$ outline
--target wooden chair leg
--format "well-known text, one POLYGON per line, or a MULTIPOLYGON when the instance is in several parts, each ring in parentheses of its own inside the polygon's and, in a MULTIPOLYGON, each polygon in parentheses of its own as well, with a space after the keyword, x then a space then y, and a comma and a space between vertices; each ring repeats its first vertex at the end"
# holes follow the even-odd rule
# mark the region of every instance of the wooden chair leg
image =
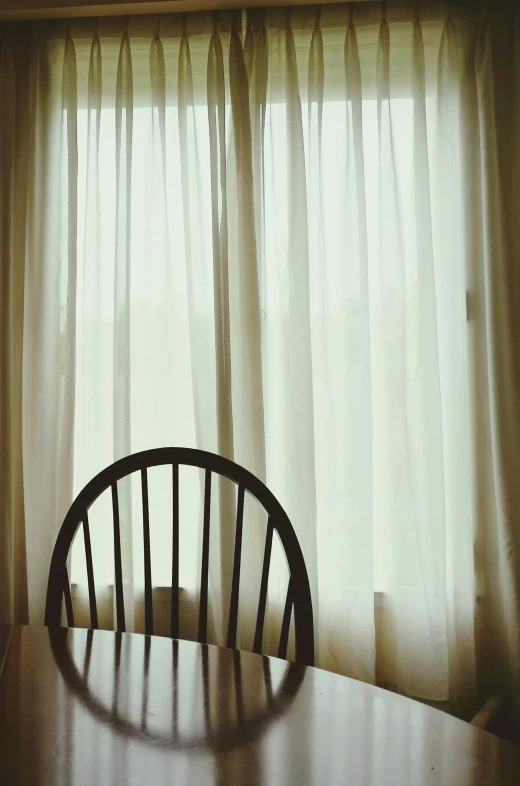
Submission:
POLYGON ((494 720, 497 716, 504 706, 504 699, 502 695, 494 694, 485 702, 475 715, 470 722, 473 726, 483 729, 489 730, 494 720))

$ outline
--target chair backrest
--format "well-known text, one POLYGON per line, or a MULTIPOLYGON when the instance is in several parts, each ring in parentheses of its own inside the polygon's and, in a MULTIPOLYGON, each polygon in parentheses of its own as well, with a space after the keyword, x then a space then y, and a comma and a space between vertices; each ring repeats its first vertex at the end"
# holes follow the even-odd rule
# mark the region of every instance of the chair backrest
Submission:
POLYGON ((246 469, 227 459, 209 452, 191 448, 165 447, 132 454, 104 469, 87 484, 74 501, 66 516, 57 538, 51 562, 46 601, 45 624, 50 627, 61 626, 62 605, 64 599, 68 626, 75 626, 67 564, 71 547, 79 528, 83 529, 91 621, 91 628, 98 628, 98 619, 88 511, 99 496, 110 488, 112 500, 116 614, 118 632, 125 632, 125 612, 123 590, 118 481, 140 471, 142 497, 145 621, 145 632, 150 635, 154 633, 153 616, 148 483, 147 469, 168 464, 172 467, 173 501, 172 527, 173 531, 171 604, 171 637, 179 639, 179 466, 192 466, 205 470, 198 639, 202 644, 207 641, 208 587, 212 476, 216 475, 233 481, 238 486, 234 552, 226 646, 236 649, 245 492, 251 494, 263 507, 268 516, 253 648, 253 652, 261 653, 263 636, 273 535, 277 531, 286 557, 290 574, 279 641, 278 657, 286 658, 291 618, 294 612, 295 661, 309 665, 314 665, 314 632, 311 593, 303 555, 295 532, 283 508, 264 483, 246 469))

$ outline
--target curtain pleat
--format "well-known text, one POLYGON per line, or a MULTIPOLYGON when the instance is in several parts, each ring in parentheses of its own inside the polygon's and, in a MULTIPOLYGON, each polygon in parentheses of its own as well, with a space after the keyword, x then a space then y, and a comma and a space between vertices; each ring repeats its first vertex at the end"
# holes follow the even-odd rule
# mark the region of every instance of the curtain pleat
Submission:
POLYGON ((100 303, 100 279, 98 270, 100 251, 100 197, 99 193, 100 155, 100 134, 102 99, 103 86, 102 79, 102 61, 101 44, 97 32, 93 39, 90 53, 88 83, 88 105, 87 109, 88 117, 87 140, 86 183, 85 218, 84 223, 84 257, 92 262, 83 268, 82 309, 85 310, 85 300, 90 285, 94 288, 96 304, 100 303))
POLYGON ((427 122, 424 48, 422 30, 416 17, 413 24, 413 75, 412 82, 414 106, 413 129, 414 148, 413 158, 415 205, 415 263, 412 267, 411 293, 418 305, 412 310, 409 328, 409 364, 412 368, 424 370, 419 383, 410 390, 409 413, 419 424, 416 438, 412 444, 412 459, 419 482, 417 516, 426 524, 418 531, 418 557, 425 583, 425 614, 430 635, 435 642, 431 657, 445 693, 449 694, 449 676, 448 623, 446 610, 448 606, 446 587, 447 557, 443 452, 443 425, 441 408, 438 333, 437 323, 439 312, 437 308, 432 229, 431 190, 427 122), (424 411, 430 413, 426 422, 423 416, 424 411))
POLYGON ((463 224, 462 209, 461 106, 456 28, 449 17, 443 27, 438 54, 437 75, 437 97, 435 109, 435 130, 436 134, 434 200, 434 247, 436 260, 445 259, 445 265, 435 264, 435 280, 437 297, 446 292, 446 317, 437 323, 440 358, 442 414, 444 434, 444 478, 447 561, 446 582, 448 593, 448 643, 450 654, 450 672, 451 688, 457 684, 460 690, 470 693, 474 688, 475 655, 466 643, 474 639, 474 620, 470 610, 473 596, 479 594, 473 571, 473 526, 464 531, 454 523, 467 515, 472 503, 469 497, 471 468, 470 429, 467 390, 448 384, 457 374, 468 375, 468 341, 453 328, 463 305, 470 340, 474 322, 474 295, 466 290, 465 269, 457 262, 463 254, 462 238, 460 228, 463 224), (462 669, 461 663, 471 664, 470 668, 462 669))
MULTIPOLYGON (((257 212, 260 184, 255 179, 255 172, 261 175, 262 165, 258 139, 265 110, 265 93, 266 83, 262 78, 262 62, 244 52, 238 30, 234 27, 231 32, 229 57, 231 114, 233 125, 231 148, 234 187, 229 193, 235 225, 238 229, 231 247, 233 309, 232 322, 234 340, 232 352, 235 374, 233 389, 235 406, 234 417, 237 425, 235 441, 236 459, 264 481, 266 477, 266 433, 265 429, 261 305, 262 260, 258 237, 262 232, 262 221, 257 212)), ((241 610, 241 642, 253 641, 261 577, 261 561, 254 556, 263 553, 266 536, 266 522, 264 513, 250 505, 247 514, 249 523, 244 548, 243 568, 249 579, 241 610)), ((268 612, 264 635, 264 645, 275 652, 279 634, 278 617, 272 621, 268 612)))
POLYGON ((2 185, 0 192, 0 246, 2 250, 2 263, 0 267, 0 360, 3 382, 0 392, 0 472, 1 476, 0 507, 0 622, 9 623, 15 618, 27 623, 27 582, 25 564, 25 531, 17 522, 23 522, 24 512, 22 469, 22 412, 21 408, 22 376, 23 296, 24 281, 23 249, 23 214, 19 206, 24 207, 26 175, 17 155, 26 151, 27 140, 17 92, 25 88, 25 74, 17 74, 14 51, 9 41, 3 39, 1 43, 0 61, 1 128, 0 137, 0 174, 2 185))
MULTIPOLYGON (((520 613, 520 527, 517 516, 520 494, 516 480, 520 471, 518 448, 520 441, 520 410, 518 388, 515 384, 515 351, 509 326, 513 322, 508 294, 504 215, 499 177, 492 65, 491 34, 488 20, 483 18, 477 36, 474 61, 479 133, 474 139, 478 146, 479 166, 483 219, 481 256, 478 262, 482 269, 485 322, 485 339, 487 350, 487 373, 490 414, 489 450, 493 476, 493 516, 485 522, 487 547, 483 553, 485 561, 490 560, 484 572, 498 580, 489 595, 495 598, 492 606, 498 635, 506 644, 499 654, 493 647, 492 668, 501 670, 501 680, 505 686, 519 683, 520 665, 514 653, 520 653, 520 627, 515 623, 520 613)), ((520 697, 516 692, 513 697, 517 714, 520 710, 520 697)))
POLYGON ((61 308, 59 327, 60 336, 66 336, 66 345, 60 353, 60 370, 58 407, 63 413, 62 426, 59 433, 59 440, 57 448, 60 462, 64 464, 67 473, 73 465, 73 447, 70 437, 74 429, 74 420, 75 408, 71 405, 75 396, 75 376, 76 354, 75 340, 76 328, 78 214, 78 122, 76 53, 74 41, 68 33, 65 42, 63 73, 62 125, 62 186, 60 223, 62 228, 60 243, 60 256, 63 260, 59 280, 60 284, 59 301, 61 308))
POLYGON ((277 469, 287 486, 287 473, 295 474, 300 479, 301 487, 293 489, 296 496, 289 503, 297 522, 297 533, 306 558, 306 564, 314 600, 315 620, 319 620, 319 605, 317 587, 317 559, 316 528, 308 524, 316 518, 315 447, 313 404, 313 394, 308 235, 305 229, 307 217, 307 192, 302 111, 294 37, 288 11, 283 33, 283 61, 282 85, 286 116, 284 132, 286 136, 287 162, 287 243, 284 262, 287 276, 285 302, 282 307, 284 378, 279 403, 284 409, 284 426, 286 436, 283 452, 280 445, 276 449, 280 458, 286 450, 290 461, 282 458, 277 469))
MULTIPOLYGON (((159 38, 160 30, 158 25, 156 36, 152 42, 150 50, 150 72, 152 105, 151 112, 151 155, 153 163, 153 176, 152 185, 154 220, 153 239, 150 249, 151 254, 165 255, 168 260, 170 256, 170 237, 168 221, 167 158, 166 113, 167 100, 166 79, 166 66, 163 41, 159 38)), ((173 278, 169 264, 164 271, 163 284, 168 297, 172 298, 173 278)), ((171 350, 170 342, 167 347, 171 350)))
POLYGON ((266 283, 265 248, 265 220, 264 209, 265 187, 265 132, 268 74, 268 39, 265 24, 265 12, 259 11, 247 28, 244 44, 244 58, 248 75, 250 102, 250 111, 254 199, 255 235, 258 265, 258 276, 260 317, 263 313, 266 283))
POLYGON ((231 458, 233 457, 233 417, 231 393, 231 375, 229 304, 228 238, 227 204, 225 198, 227 190, 225 92, 223 53, 219 33, 215 31, 210 42, 208 58, 208 124, 210 149, 213 263, 214 278, 215 322, 215 337, 217 361, 217 392, 218 438, 220 451, 231 458))
MULTIPOLYGON (((207 241, 211 235, 204 210, 211 209, 211 201, 205 200, 202 173, 204 166, 200 153, 200 140, 202 117, 195 103, 192 64, 189 38, 184 27, 180 43, 178 73, 178 109, 181 185, 184 237, 190 348, 193 379, 193 397, 197 444, 208 450, 232 452, 230 398, 222 368, 218 368, 218 347, 215 331, 218 321, 214 291, 214 262, 211 244, 207 241), (223 412, 218 409, 218 396, 223 397, 227 409, 223 412), (218 374, 221 388, 216 383, 218 374)), ((225 611, 230 591, 229 569, 231 564, 234 529, 221 530, 216 524, 218 547, 212 549, 210 555, 210 624, 215 626, 217 641, 224 644, 227 621, 225 611)), ((220 481, 213 490, 211 512, 212 520, 234 522, 234 498, 230 485, 220 481)), ((211 194, 211 175, 206 187, 211 194)), ((216 226, 219 234, 222 227, 216 226)), ((201 109, 209 116, 202 105, 201 109)))
POLYGON ((201 201, 199 197, 201 184, 200 177, 198 134, 195 112, 192 69, 189 38, 184 30, 180 43, 178 70, 178 111, 181 181, 183 203, 184 237, 190 328, 189 336, 192 356, 194 408, 198 442, 205 438, 213 450, 217 449, 217 434, 214 416, 216 409, 215 393, 209 384, 215 369, 213 334, 213 325, 202 316, 209 302, 213 303, 213 275, 204 276, 204 262, 207 257, 205 241, 201 231, 203 223, 201 201), (212 436, 208 440, 208 430, 212 436))
MULTIPOLYGON (((216 411, 218 452, 230 459, 234 458, 233 434, 234 428, 232 394, 232 363, 230 337, 229 272, 228 239, 228 220, 226 199, 227 185, 225 86, 223 52, 219 33, 216 29, 210 39, 207 69, 207 89, 211 195, 213 265, 214 331, 216 374, 216 411)), ((233 527, 219 527, 220 562, 219 566, 220 580, 219 593, 221 609, 221 637, 225 640, 226 610, 229 606, 234 548, 233 527)), ((223 479, 219 481, 219 521, 234 521, 236 504, 234 490, 223 479)))
MULTIPOLYGON (((263 138, 265 123, 267 76, 266 36, 260 11, 258 19, 258 28, 247 30, 243 47, 236 22, 231 31, 229 48, 230 114, 231 126, 228 151, 230 165, 227 195, 230 225, 239 229, 230 236, 230 315, 232 336, 231 353, 233 368, 233 406, 235 459, 264 481, 266 477, 266 437, 264 407, 264 388, 262 310, 263 287, 265 282, 265 262, 262 243, 264 229, 263 208, 263 138)), ((262 565, 255 555, 263 555, 266 536, 265 514, 248 500, 246 504, 247 528, 243 545, 243 572, 249 578, 242 591, 240 615, 240 642, 251 642, 254 638, 262 565)), ((271 618, 268 599, 267 621, 264 630, 264 647, 276 653, 279 633, 278 621, 271 618)))
POLYGON ((115 459, 128 454, 131 440, 130 371, 130 316, 129 305, 131 290, 131 229, 132 211, 131 206, 132 180, 133 110, 134 109, 132 59, 128 34, 126 32, 121 42, 117 72, 116 101, 116 233, 114 287, 114 444, 115 459))
POLYGON ((2 265, 0 275, 0 294, 2 306, 0 317, 0 341, 1 365, 8 383, 1 389, 0 410, 2 441, 1 463, 2 469, 2 504, 1 511, 2 563, 0 593, 0 619, 8 621, 14 616, 15 594, 15 547, 16 529, 13 525, 17 511, 13 511, 16 473, 8 446, 15 446, 20 440, 13 417, 13 388, 16 384, 13 362, 15 358, 13 345, 16 340, 13 305, 14 286, 13 253, 13 214, 15 143, 16 124, 15 111, 15 73, 13 53, 6 42, 2 42, 0 58, 0 86, 2 98, 2 134, 0 152, 0 171, 4 186, 0 194, 0 234, 3 252, 7 262, 2 265))
MULTIPOLYGON (((132 55, 128 33, 126 30, 120 44, 115 100, 116 144, 116 229, 114 277, 113 346, 114 379, 113 390, 113 440, 114 460, 129 454, 132 450, 131 429, 131 319, 130 302, 132 290, 132 175, 134 104, 132 55)), ((121 536, 121 552, 126 629, 132 632, 134 603, 133 588, 132 504, 130 479, 124 479, 118 485, 119 510, 123 530, 121 536)))
MULTIPOLYGON (((239 408, 234 415, 240 432, 235 439, 237 459, 249 467, 259 477, 265 480, 265 430, 264 419, 260 293, 261 263, 257 235, 262 232, 261 222, 257 222, 255 197, 260 200, 260 194, 255 194, 256 183, 253 172, 261 172, 262 163, 253 157, 253 124, 261 123, 261 116, 265 110, 264 83, 260 83, 260 93, 250 89, 244 53, 238 32, 235 28, 231 33, 229 57, 231 114, 233 133, 231 147, 235 188, 232 192, 233 219, 237 228, 232 248, 234 314, 232 323, 237 330, 232 352, 237 376, 233 386, 236 391, 235 401, 239 402, 239 408), (247 428, 248 439, 242 438, 247 428)), ((254 68, 261 68, 261 64, 254 63, 254 68)), ((262 134, 258 127, 255 133, 262 134)))
MULTIPOLYGON (((411 459, 407 414, 407 385, 410 377, 407 369, 408 316, 406 300, 401 194, 399 190, 395 144, 395 111, 390 98, 390 32, 387 20, 383 18, 378 34, 377 55, 378 186, 377 265, 372 270, 373 316, 373 359, 374 485, 381 492, 374 495, 374 540, 381 554, 381 569, 385 577, 383 583, 393 587, 388 599, 385 594, 384 643, 395 653, 396 661, 391 667, 398 684, 410 678, 420 679, 425 672, 412 663, 414 658, 423 658, 417 651, 403 650, 399 645, 404 630, 414 628, 423 622, 421 596, 405 591, 408 584, 414 585, 413 572, 418 570, 415 524, 417 488, 412 478, 415 469, 411 459), (414 553, 414 559, 403 566, 399 551, 405 537, 414 553), (400 538, 389 537, 388 521, 396 522, 400 538), (404 569, 407 573, 406 578, 401 574, 404 569)), ((386 674, 387 660, 383 658, 383 674, 391 683, 386 674)))
POLYGON ((77 90, 75 45, 69 34, 61 42, 37 41, 31 77, 33 134, 30 155, 27 218, 27 242, 25 264, 23 373, 25 381, 23 396, 23 435, 25 514, 28 592, 30 621, 43 618, 48 568, 56 534, 72 498, 73 460, 76 300, 77 132, 77 90), (46 171, 53 171, 53 178, 43 176, 46 171), (35 390, 39 391, 37 401, 32 395, 35 390))
MULTIPOLYGON (((314 601, 317 665, 436 702, 459 706, 499 688, 520 696, 520 559, 518 523, 518 331, 515 325, 518 233, 514 207, 520 163, 507 129, 509 106, 518 129, 518 19, 505 8, 475 11, 455 1, 448 11, 397 3, 199 14, 45 24, 11 48, 3 42, 0 70, 2 97, 0 216, 2 321, 0 348, 5 378, 1 390, 2 472, 0 613, 3 619, 42 621, 48 568, 57 530, 73 497, 96 472, 124 454, 164 444, 197 446, 233 458, 266 481, 292 520, 307 566, 314 601)), ((237 493, 225 479, 212 487, 209 639, 225 644, 235 536, 237 493)), ((204 482, 201 472, 181 472, 181 623, 183 635, 196 636, 204 482)), ((118 484, 127 630, 142 630, 143 540, 138 486, 132 480, 118 484)), ((164 523, 151 535, 157 632, 168 633, 172 543, 171 476, 150 470, 150 513, 164 523)), ((238 646, 252 647, 266 528, 263 512, 246 500, 238 646)), ((91 526, 102 626, 113 625, 113 548, 109 494, 92 507, 91 526)), ((279 542, 273 543, 264 648, 275 654, 289 577, 279 542)), ((70 565, 79 622, 89 625, 81 539, 76 540, 70 565)))

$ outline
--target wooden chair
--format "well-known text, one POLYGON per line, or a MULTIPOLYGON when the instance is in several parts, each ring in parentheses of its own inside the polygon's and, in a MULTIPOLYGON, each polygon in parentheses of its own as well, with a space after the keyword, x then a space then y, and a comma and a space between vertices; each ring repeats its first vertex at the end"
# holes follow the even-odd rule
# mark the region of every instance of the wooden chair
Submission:
POLYGON ((238 486, 234 554, 227 636, 227 647, 236 649, 244 504, 246 490, 262 505, 268 516, 253 651, 261 653, 273 535, 277 531, 287 560, 290 575, 279 642, 278 657, 286 658, 291 616, 294 611, 295 661, 308 665, 314 665, 314 631, 311 595, 306 567, 296 534, 283 508, 266 486, 248 470, 227 459, 212 453, 196 449, 173 447, 166 447, 135 453, 116 462, 103 470, 89 482, 76 498, 66 516, 57 538, 51 562, 46 601, 45 624, 50 627, 60 627, 64 599, 68 627, 75 626, 67 564, 70 548, 81 525, 83 530, 90 608, 91 628, 98 629, 98 619, 88 512, 89 508, 101 494, 110 488, 112 499, 116 614, 118 632, 125 631, 119 504, 117 481, 137 472, 141 475, 143 526, 145 596, 145 633, 151 636, 154 631, 153 616, 148 483, 147 469, 168 464, 172 467, 173 507, 173 539, 171 605, 171 638, 179 638, 179 466, 192 466, 205 470, 204 506, 198 635, 198 642, 207 643, 208 583, 212 476, 226 477, 238 486))
POLYGON ((475 727, 491 731, 493 729, 493 725, 499 715, 504 709, 504 698, 500 695, 494 694, 483 704, 471 720, 470 723, 475 727))

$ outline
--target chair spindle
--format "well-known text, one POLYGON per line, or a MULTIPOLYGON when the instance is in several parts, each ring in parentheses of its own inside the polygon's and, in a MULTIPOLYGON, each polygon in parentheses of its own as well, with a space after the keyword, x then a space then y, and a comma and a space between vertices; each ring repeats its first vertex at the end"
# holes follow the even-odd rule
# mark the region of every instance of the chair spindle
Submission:
POLYGON ((144 556, 145 603, 145 633, 152 636, 154 631, 153 612, 152 579, 151 572, 151 551, 150 540, 149 507, 148 480, 147 468, 142 468, 141 473, 142 505, 143 517, 143 534, 144 556))
POLYGON ((98 617, 94 578, 92 552, 88 515, 86 510, 83 522, 83 527, 85 551, 87 573, 89 597, 91 624, 91 628, 98 629, 98 617))
POLYGON ((227 644, 229 648, 236 649, 236 644, 238 617, 239 590, 240 580, 241 556, 243 523, 244 501, 245 488, 240 484, 238 494, 234 556, 229 618, 227 644))
POLYGON ((286 600, 283 617, 281 631, 279 644, 278 657, 285 659, 286 657, 289 634, 293 603, 292 578, 290 578, 288 586, 286 600))
POLYGON ((117 618, 117 628, 118 632, 126 632, 123 588, 121 550, 120 527, 119 504, 117 486, 117 480, 111 484, 112 495, 114 533, 114 551, 115 573, 116 610, 117 618))
POLYGON ((203 532, 201 574, 198 639, 200 643, 207 643, 207 622, 208 600, 209 547, 210 539, 211 486, 211 470, 206 469, 205 476, 204 509, 203 532))
POLYGON ((67 622, 68 627, 74 627, 74 618, 70 586, 67 569, 65 567, 64 571, 63 588, 67 622))
POLYGON ((173 523, 172 556, 171 618, 171 634, 172 638, 179 638, 179 468, 178 464, 172 464, 173 523))
POLYGON ((256 627, 253 648, 253 652, 260 654, 262 650, 262 646, 266 606, 272 544, 274 527, 270 516, 269 518, 266 537, 259 600, 256 627))

